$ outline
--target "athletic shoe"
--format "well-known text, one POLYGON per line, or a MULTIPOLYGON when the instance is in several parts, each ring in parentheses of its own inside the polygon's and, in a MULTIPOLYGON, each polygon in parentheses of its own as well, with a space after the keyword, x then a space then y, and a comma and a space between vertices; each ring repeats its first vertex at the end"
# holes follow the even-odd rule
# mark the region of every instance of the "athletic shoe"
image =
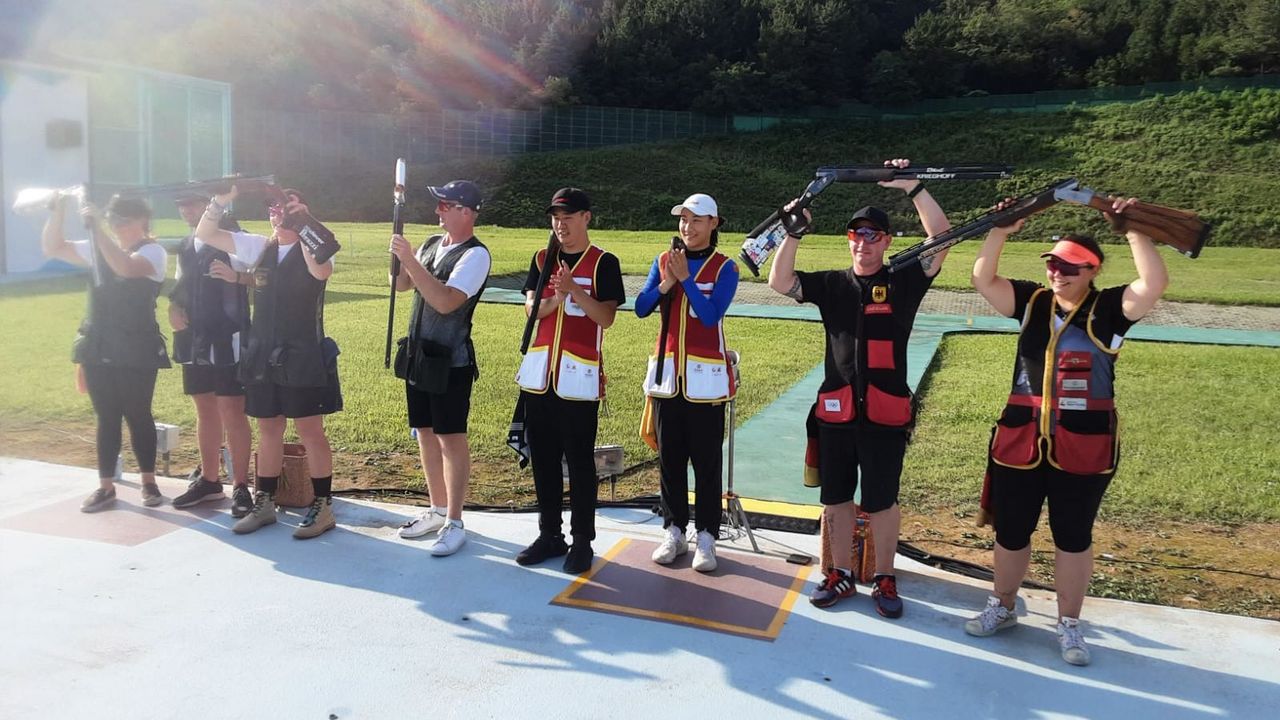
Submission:
POLYGON ((231 514, 233 518, 243 518, 252 511, 254 502, 253 495, 248 484, 236 484, 233 489, 231 514))
POLYGON ((104 488, 100 487, 96 489, 87 497, 83 500, 80 508, 81 512, 88 513, 93 513, 102 510, 115 503, 116 499, 116 493, 114 487, 108 488, 104 488))
POLYGON ((666 528, 667 536, 652 554, 652 559, 655 563, 664 565, 672 563, 678 557, 685 554, 688 550, 688 546, 683 529, 673 525, 666 528))
POLYGON ((221 483, 208 480, 202 476, 198 476, 189 483, 187 491, 173 499, 173 507, 179 509, 193 506, 201 502, 219 500, 226 498, 221 483))
POLYGON ((419 538, 431 533, 438 532, 446 523, 447 517, 436 512, 429 507, 415 517, 402 524, 398 532, 399 537, 408 539, 419 538))
POLYGON ((873 580, 873 587, 871 595, 875 603, 877 612, 884 617, 894 619, 901 617, 903 613, 903 604, 897 593, 895 576, 891 575, 877 575, 873 580))
POLYGON ((826 608, 836 604, 839 600, 853 596, 857 593, 853 578, 847 573, 837 568, 828 569, 823 580, 810 596, 810 603, 816 607, 826 608))
POLYGON ((713 572, 717 566, 717 561, 715 548, 717 539, 707 531, 698 531, 696 538, 696 547, 692 567, 696 571, 706 573, 713 572))
POLYGON ((451 555, 458 551, 466 542, 466 533, 462 521, 449 519, 439 531, 436 539, 430 550, 431 554, 438 557, 451 555))
POLYGON ((261 490, 254 493, 254 501, 249 513, 239 520, 233 526, 233 531, 239 534, 245 534, 253 532, 265 526, 277 522, 276 507, 272 496, 261 490))
POLYGON ((554 536, 545 536, 541 535, 527 547, 520 551, 515 558, 518 564, 524 566, 537 565, 550 558, 563 556, 570 551, 562 533, 554 536))
POLYGON ((320 535, 336 526, 336 520, 332 511, 332 498, 325 496, 317 496, 311 505, 306 516, 293 533, 294 539, 309 539, 320 535))
POLYGON ((591 568, 594 556, 590 543, 585 541, 576 541, 569 549, 563 565, 563 571, 570 574, 577 575, 587 571, 591 568))
POLYGON ((998 597, 989 596, 985 608, 978 616, 966 621, 964 628, 967 634, 977 637, 986 637, 1017 624, 1017 616, 1013 611, 1004 607, 998 597))
POLYGON ((141 494, 142 504, 147 507, 153 507, 158 506, 163 503, 164 498, 156 483, 143 483, 141 486, 141 494))
POLYGON ((1056 628, 1063 658, 1067 663, 1078 666, 1087 666, 1091 660, 1090 653, 1083 636, 1083 628, 1078 618, 1062 617, 1056 628))

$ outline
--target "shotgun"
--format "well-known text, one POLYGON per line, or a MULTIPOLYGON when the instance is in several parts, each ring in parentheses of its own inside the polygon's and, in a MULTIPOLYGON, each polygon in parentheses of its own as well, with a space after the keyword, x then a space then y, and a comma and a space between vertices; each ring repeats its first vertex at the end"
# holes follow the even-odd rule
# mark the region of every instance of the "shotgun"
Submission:
POLYGON ((533 304, 526 322, 520 348, 521 355, 526 354, 537 322, 543 293, 554 266, 559 265, 559 243, 554 230, 549 232, 548 244, 545 251, 543 265, 534 291, 533 304))
MULTIPOLYGON (((669 291, 659 299, 660 325, 660 330, 658 342, 657 361, 654 371, 654 385, 661 385, 664 376, 666 339, 670 326, 672 307, 671 292, 669 291)), ((671 250, 686 250, 685 243, 679 235, 673 235, 671 242, 671 250)))
MULTIPOLYGON (((392 254, 390 261, 390 287, 389 306, 384 357, 384 367, 389 369, 391 365, 396 297, 398 276, 401 270, 401 264, 398 257, 392 254)), ((402 214, 405 203, 406 165, 404 159, 400 158, 396 160, 393 193, 393 235, 403 235, 404 224, 402 214)))

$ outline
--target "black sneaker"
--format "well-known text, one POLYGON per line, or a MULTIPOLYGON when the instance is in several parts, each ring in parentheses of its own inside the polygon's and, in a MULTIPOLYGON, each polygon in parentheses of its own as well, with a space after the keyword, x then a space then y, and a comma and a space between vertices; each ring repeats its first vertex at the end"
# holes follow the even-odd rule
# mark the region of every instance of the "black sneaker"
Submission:
POLYGON ((172 502, 173 508, 184 508, 196 505, 202 502, 218 500, 225 498, 224 492, 221 483, 208 480, 201 476, 196 476, 189 484, 187 491, 176 497, 172 502))
POLYGON ((516 555, 516 562, 522 566, 526 566, 539 564, 548 559, 565 555, 569 550, 563 535, 547 536, 540 535, 535 541, 516 555))
POLYGON ((594 556, 590 543, 583 541, 574 542, 569 549, 563 565, 564 572, 575 575, 585 572, 591 568, 594 556))
POLYGON ((882 616, 893 619, 901 617, 903 613, 903 603, 898 595, 896 587, 896 578, 892 575, 877 575, 872 582, 873 587, 872 597, 875 602, 877 612, 882 616))
POLYGON ((254 499, 248 484, 239 484, 234 486, 232 497, 232 505, 231 514, 233 518, 243 518, 253 509, 254 499))

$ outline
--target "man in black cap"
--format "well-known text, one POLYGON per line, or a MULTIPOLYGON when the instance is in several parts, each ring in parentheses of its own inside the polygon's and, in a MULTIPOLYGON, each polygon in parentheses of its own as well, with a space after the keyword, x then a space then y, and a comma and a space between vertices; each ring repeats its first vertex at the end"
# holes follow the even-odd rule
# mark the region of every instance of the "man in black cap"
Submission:
POLYGON ((436 533, 430 550, 433 556, 448 556, 460 549, 467 539, 461 515, 469 481, 470 463, 467 427, 473 381, 479 376, 475 351, 471 338, 472 318, 486 283, 491 264, 489 250, 474 236, 474 226, 482 204, 481 191, 472 181, 460 180, 426 188, 437 202, 435 211, 444 232, 430 237, 416 252, 403 236, 392 235, 389 251, 401 261, 402 273, 393 279, 397 291, 415 290, 407 347, 425 355, 417 364, 426 371, 405 378, 409 425, 415 432, 432 506, 400 527, 400 537, 415 538, 436 533))
MULTIPOLYGON (((811 229, 809 213, 783 213, 788 235, 778 251, 769 275, 769 287, 800 302, 811 302, 819 307, 826 336, 825 375, 814 410, 818 427, 818 462, 824 518, 833 539, 833 565, 809 600, 817 607, 828 607, 856 593, 852 575, 851 537, 855 520, 854 496, 861 476, 861 508, 870 514, 876 566, 872 595, 879 615, 900 618, 904 607, 897 593, 894 562, 901 521, 898 493, 904 456, 914 418, 906 370, 907 344, 920 303, 940 269, 946 251, 891 275, 883 260, 891 240, 888 214, 875 206, 857 210, 846 226, 852 265, 849 269, 817 272, 796 272, 793 267, 800 238, 811 229)), ((933 236, 951 227, 943 211, 917 179, 882 181, 881 186, 904 190, 913 201, 927 235, 933 236)), ((887 160, 885 166, 906 168, 908 159, 887 160)))
MULTIPOLYGON (((242 518, 253 508, 253 497, 247 481, 252 430, 245 412, 245 389, 238 377, 241 338, 250 325, 247 282, 249 266, 239 259, 196 238, 193 232, 180 243, 177 256, 176 282, 170 294, 169 318, 173 331, 173 357, 182 367, 184 393, 191 397, 195 407, 200 467, 192 473, 188 490, 172 500, 176 509, 225 498, 218 475, 219 453, 225 435, 232 456, 229 471, 233 478, 232 516, 242 518)), ((174 198, 181 216, 194 231, 211 196, 190 191, 174 198)), ((232 233, 241 229, 230 216, 224 216, 219 227, 232 233)))
MULTIPOLYGON (((604 331, 613 324, 618 306, 626 302, 619 259, 590 242, 591 201, 583 190, 565 187, 556 192, 546 210, 559 245, 538 308, 537 329, 516 378, 525 410, 524 420, 540 513, 538 538, 515 557, 519 565, 532 565, 567 554, 562 569, 574 575, 591 568, 598 480, 594 460, 599 404, 606 391, 602 347, 604 331), (567 545, 562 530, 562 456, 569 471, 572 546, 567 545)), ((546 247, 534 253, 525 284, 526 313, 532 313, 539 279, 548 260, 546 247)))

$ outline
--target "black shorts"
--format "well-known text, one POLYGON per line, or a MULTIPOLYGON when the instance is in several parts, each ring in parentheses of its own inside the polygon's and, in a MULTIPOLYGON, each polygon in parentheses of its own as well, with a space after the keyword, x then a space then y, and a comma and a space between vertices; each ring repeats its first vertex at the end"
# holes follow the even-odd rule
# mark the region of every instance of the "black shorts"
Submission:
POLYGON ((820 500, 823 505, 835 505, 853 501, 860 480, 862 487, 860 508, 870 514, 888 509, 897 502, 908 434, 905 430, 871 430, 819 426, 819 476, 821 481, 820 500))
POLYGON ((466 433, 475 369, 471 366, 451 368, 446 389, 444 393, 432 393, 422 392, 405 383, 409 428, 430 428, 436 435, 466 433))
POLYGON ((245 386, 245 415, 256 418, 271 418, 283 415, 287 418, 299 418, 336 413, 344 408, 338 375, 334 372, 329 375, 328 386, 302 388, 284 387, 274 383, 252 383, 245 386))
POLYGON ((1064 552, 1075 553, 1088 550, 1092 543, 1092 529, 1103 497, 1115 472, 1093 475, 1076 475, 1057 469, 1043 461, 1037 467, 1026 470, 1007 468, 992 462, 988 466, 991 479, 991 499, 997 542, 1007 550, 1022 550, 1030 543, 1046 500, 1049 508, 1049 522, 1055 547, 1064 552))
POLYGON ((245 395, 245 388, 238 378, 238 365, 219 366, 207 365, 183 364, 182 369, 184 395, 195 395, 212 393, 220 397, 236 397, 245 395))

